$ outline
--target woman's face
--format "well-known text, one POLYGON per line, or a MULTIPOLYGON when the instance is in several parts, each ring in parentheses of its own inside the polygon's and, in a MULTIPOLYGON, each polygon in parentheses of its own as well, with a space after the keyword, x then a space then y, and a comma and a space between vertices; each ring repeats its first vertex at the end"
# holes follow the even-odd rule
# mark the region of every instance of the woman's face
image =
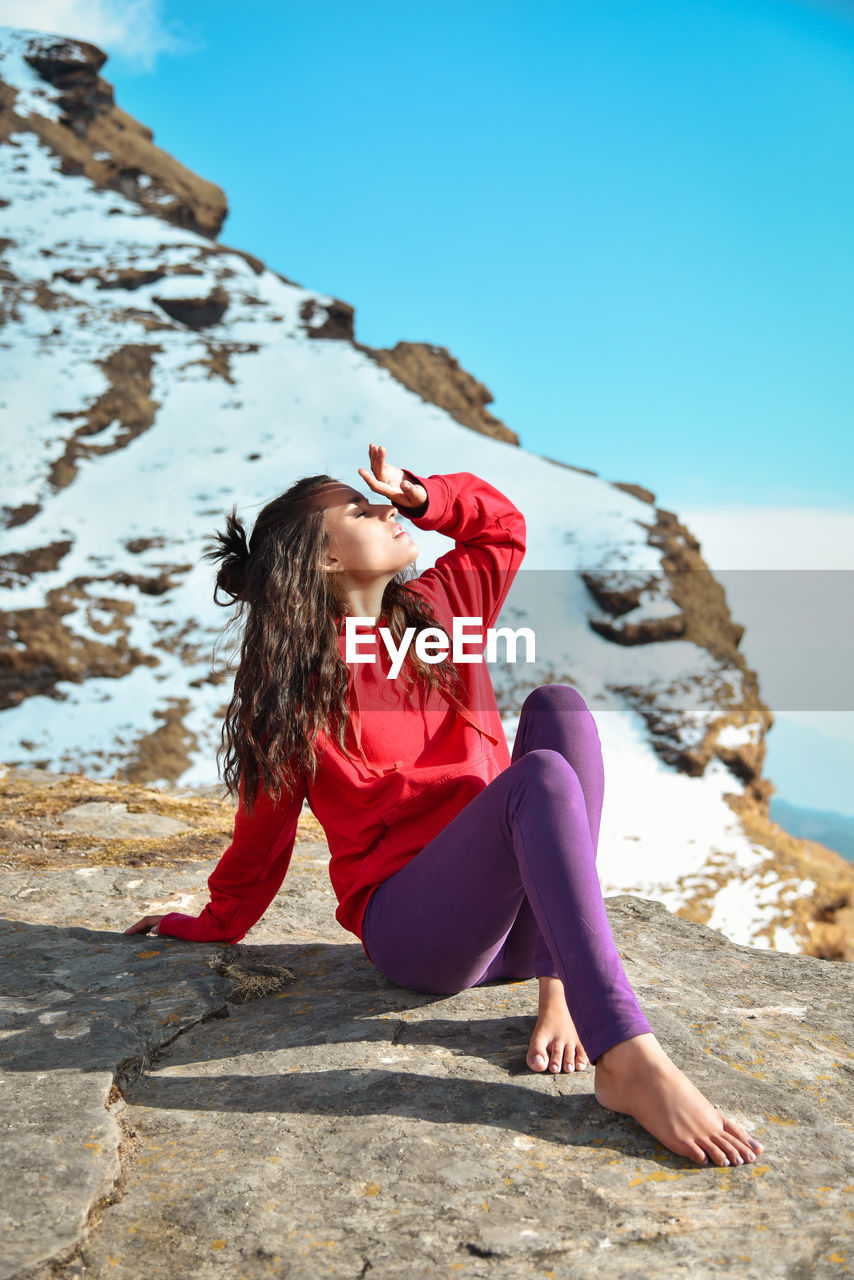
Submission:
POLYGON ((360 580, 373 576, 384 576, 389 579, 413 562, 418 556, 418 546, 397 521, 398 508, 384 501, 372 502, 348 485, 337 482, 321 491, 321 500, 326 509, 326 521, 328 533, 327 566, 335 572, 352 575, 360 580))

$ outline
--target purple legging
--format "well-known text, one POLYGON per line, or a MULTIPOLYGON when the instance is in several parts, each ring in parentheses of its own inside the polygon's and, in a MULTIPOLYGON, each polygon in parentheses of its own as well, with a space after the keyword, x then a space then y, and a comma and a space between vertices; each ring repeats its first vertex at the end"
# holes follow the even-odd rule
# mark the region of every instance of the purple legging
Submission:
POLYGON ((595 863, 604 788, 603 754, 594 718, 578 691, 565 684, 549 684, 534 688, 523 704, 510 764, 407 864, 372 894, 363 922, 364 945, 372 961, 393 983, 418 991, 449 995, 491 980, 517 980, 550 975, 562 979, 567 1004, 591 1062, 617 1043, 651 1030, 622 967, 605 910, 595 863))

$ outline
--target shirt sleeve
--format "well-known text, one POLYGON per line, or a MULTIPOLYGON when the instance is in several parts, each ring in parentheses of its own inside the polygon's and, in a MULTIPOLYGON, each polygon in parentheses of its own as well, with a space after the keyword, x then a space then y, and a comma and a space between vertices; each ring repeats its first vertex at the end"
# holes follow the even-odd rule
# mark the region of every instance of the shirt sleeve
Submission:
POLYGON ((526 523, 522 514, 510 500, 495 487, 470 472, 422 476, 404 469, 405 476, 424 487, 428 496, 426 504, 410 509, 400 507, 399 511, 419 529, 435 530, 456 541, 454 549, 444 554, 412 583, 422 593, 451 616, 479 618, 486 629, 494 624, 524 556, 526 547, 526 523))
POLYGON ((176 911, 165 915, 158 925, 158 933, 193 941, 239 942, 264 913, 281 887, 291 861, 298 822, 306 792, 305 778, 301 776, 291 798, 285 790, 277 804, 260 787, 253 813, 249 815, 243 803, 242 792, 235 820, 232 841, 208 879, 210 901, 196 918, 176 911))

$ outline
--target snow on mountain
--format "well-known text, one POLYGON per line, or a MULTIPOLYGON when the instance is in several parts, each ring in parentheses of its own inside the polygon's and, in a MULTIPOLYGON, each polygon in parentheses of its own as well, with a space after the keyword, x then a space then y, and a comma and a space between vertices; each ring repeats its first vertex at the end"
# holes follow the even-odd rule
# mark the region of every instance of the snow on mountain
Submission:
MULTIPOLYGON (((720 929, 736 941, 793 951, 812 948, 840 874, 835 866, 809 877, 794 854, 783 856, 768 835, 768 782, 761 777, 765 732, 772 718, 737 647, 742 634, 689 532, 647 492, 532 455, 484 407, 492 396, 442 348, 410 343, 375 352, 354 340, 351 306, 287 280, 250 255, 216 241, 225 197, 154 147, 150 132, 120 112, 99 72, 105 56, 90 44, 6 29, 0 32, 0 247, 4 535, 1 562, 5 637, 0 662, 0 759, 188 785, 215 781, 220 720, 229 687, 210 655, 226 617, 212 602, 213 574, 199 556, 233 502, 246 518, 299 476, 326 471, 365 489, 356 469, 367 464, 368 440, 385 444, 390 461, 422 474, 472 471, 503 490, 527 516, 528 551, 499 623, 535 629, 537 663, 491 667, 511 747, 523 695, 537 683, 557 679, 577 686, 596 717, 607 765, 599 859, 604 892, 636 891, 720 929)), ((415 531, 421 570, 449 547, 442 535, 415 531)))

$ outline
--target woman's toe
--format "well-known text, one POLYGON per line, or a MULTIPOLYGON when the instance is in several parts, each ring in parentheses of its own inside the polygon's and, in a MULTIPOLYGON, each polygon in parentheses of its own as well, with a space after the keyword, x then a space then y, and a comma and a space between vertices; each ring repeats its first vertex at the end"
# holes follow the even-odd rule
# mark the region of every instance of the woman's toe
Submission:
POLYGON ((764 1149, 762 1145, 752 1138, 747 1130, 741 1125, 727 1117, 722 1117, 724 1128, 730 1140, 736 1142, 740 1150, 746 1157, 754 1153, 759 1153, 764 1149))
POLYGON ((564 1050, 563 1056, 562 1069, 565 1072, 574 1072, 576 1068, 575 1065, 575 1047, 572 1045, 567 1045, 564 1050))
POLYGON ((678 1143, 674 1145, 674 1150, 692 1160, 696 1163, 702 1165, 709 1163, 709 1156, 697 1142, 689 1141, 682 1144, 678 1143))
POLYGON ((543 1037, 535 1035, 532 1039, 530 1043, 526 1061, 530 1069, 540 1072, 545 1071, 548 1065, 548 1047, 543 1037))
POLYGON ((738 1164, 745 1163, 752 1163, 755 1159, 755 1151, 748 1133, 742 1126, 719 1113, 723 1131, 717 1138, 718 1143, 730 1156, 731 1161, 738 1164))
POLYGON ((743 1162, 752 1162, 755 1158, 755 1154, 750 1146, 748 1142, 743 1142, 741 1139, 730 1136, 730 1141, 739 1156, 743 1162))
POLYGON ((710 1136, 707 1140, 700 1139, 700 1144, 707 1152, 712 1162, 719 1166, 727 1166, 731 1163, 727 1152, 721 1145, 716 1135, 710 1136))

